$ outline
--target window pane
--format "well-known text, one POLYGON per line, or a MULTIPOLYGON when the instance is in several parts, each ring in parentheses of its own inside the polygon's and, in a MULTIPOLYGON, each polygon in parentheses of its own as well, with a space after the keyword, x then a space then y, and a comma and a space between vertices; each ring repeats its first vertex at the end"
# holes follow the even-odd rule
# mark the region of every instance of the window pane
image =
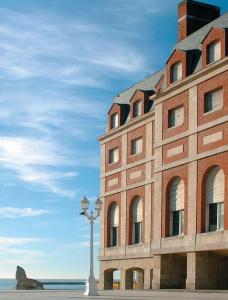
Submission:
POLYGON ((174 82, 182 79, 182 64, 183 63, 179 62, 175 64, 174 64, 171 69, 172 71, 172 82, 174 82))
POLYGON ((118 114, 113 114, 111 117, 111 129, 118 127, 118 114))
POLYGON ((216 61, 220 59, 221 57, 221 42, 219 41, 217 41, 212 43, 208 46, 207 51, 207 62, 208 64, 216 61))
POLYGON ((142 151, 142 138, 137 138, 139 139, 135 139, 131 141, 131 153, 132 155, 141 153, 142 151))
POLYGON ((218 229, 222 230, 223 228, 224 230, 224 203, 219 203, 218 206, 218 229))
POLYGON ((171 109, 171 110, 168 111, 168 128, 174 127, 175 126, 179 126, 183 124, 184 122, 184 107, 182 106, 171 109))
POLYGON ((142 112, 142 110, 141 105, 142 107, 141 101, 138 101, 134 103, 133 106, 133 117, 136 117, 141 116, 142 112))
POLYGON ((213 91, 212 94, 212 106, 213 110, 218 110, 222 108, 223 106, 223 89, 218 89, 220 90, 213 91))
POLYGON ((112 227, 111 238, 111 246, 113 247, 117 246, 117 242, 118 232, 118 227, 112 227))
POLYGON ((214 203, 209 205, 209 231, 216 231, 217 229, 217 203, 214 203))
POLYGON ((215 111, 221 109, 223 106, 223 89, 217 89, 219 90, 212 91, 205 94, 204 103, 204 112, 207 113, 205 112, 215 111))
POLYGON ((172 109, 168 111, 168 125, 169 129, 170 127, 174 127, 175 125, 175 113, 174 109, 172 109))
POLYGON ((184 120, 184 108, 182 107, 177 107, 179 108, 175 108, 175 126, 178 126, 183 124, 184 120))
POLYGON ((184 210, 181 210, 180 213, 180 230, 179 234, 185 233, 184 232, 184 210))
POLYGON ((220 42, 216 42, 214 45, 214 60, 216 61, 220 59, 221 57, 221 42, 219 41, 220 42))
POLYGON ((204 113, 206 113, 212 111, 212 93, 207 93, 205 94, 204 105, 204 113))
POLYGON ((119 153, 118 148, 114 148, 116 149, 111 149, 109 152, 109 161, 110 165, 112 163, 114 163, 118 162, 119 158, 119 153))
POLYGON ((179 235, 180 221, 179 215, 179 211, 175 211, 173 212, 172 213, 172 234, 173 236, 178 235, 179 235))
POLYGON ((139 222, 135 222, 137 223, 134 223, 134 235, 133 242, 136 244, 141 243, 141 224, 143 223, 139 222))

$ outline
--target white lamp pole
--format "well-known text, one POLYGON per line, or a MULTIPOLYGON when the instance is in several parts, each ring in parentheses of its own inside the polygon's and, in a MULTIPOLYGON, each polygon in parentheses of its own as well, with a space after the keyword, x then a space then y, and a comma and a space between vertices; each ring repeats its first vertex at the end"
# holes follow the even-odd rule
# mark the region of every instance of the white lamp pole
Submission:
POLYGON ((89 277, 86 283, 86 289, 84 295, 87 296, 96 296, 98 295, 97 290, 97 285, 96 280, 94 275, 93 248, 93 228, 94 222, 100 215, 100 214, 102 207, 102 201, 98 198, 95 203, 95 207, 96 213, 95 215, 92 210, 89 214, 88 211, 89 205, 89 201, 85 196, 81 201, 82 215, 86 216, 89 221, 90 225, 90 272, 89 277))

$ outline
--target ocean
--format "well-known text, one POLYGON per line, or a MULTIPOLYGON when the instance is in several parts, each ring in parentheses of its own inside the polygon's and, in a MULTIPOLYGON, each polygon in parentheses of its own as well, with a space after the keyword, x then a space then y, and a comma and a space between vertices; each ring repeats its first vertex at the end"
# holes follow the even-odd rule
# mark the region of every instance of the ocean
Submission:
MULTIPOLYGON (((56 290, 60 289, 63 290, 81 290, 85 289, 85 280, 68 280, 62 279, 64 280, 58 279, 39 279, 37 280, 43 283, 44 283, 44 288, 47 290, 56 290)), ((0 279, 0 290, 11 290, 15 289, 16 285, 16 280, 12 279, 0 279)))

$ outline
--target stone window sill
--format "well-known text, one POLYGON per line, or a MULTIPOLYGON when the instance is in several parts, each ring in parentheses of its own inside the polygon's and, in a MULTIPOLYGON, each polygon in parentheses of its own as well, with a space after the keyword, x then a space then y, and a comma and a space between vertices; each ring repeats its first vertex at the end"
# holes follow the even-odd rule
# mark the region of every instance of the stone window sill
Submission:
POLYGON ((129 248, 138 248, 142 247, 143 244, 141 243, 137 244, 128 245, 129 248))
POLYGON ((182 235, 173 236, 162 238, 164 240, 170 240, 183 239, 184 237, 183 233, 182 235))

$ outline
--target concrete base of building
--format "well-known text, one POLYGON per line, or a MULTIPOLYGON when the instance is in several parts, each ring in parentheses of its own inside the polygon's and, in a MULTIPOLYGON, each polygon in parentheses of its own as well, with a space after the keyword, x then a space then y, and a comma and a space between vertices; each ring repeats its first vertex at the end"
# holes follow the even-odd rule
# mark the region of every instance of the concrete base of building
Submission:
POLYGON ((109 290, 113 289, 115 281, 113 275, 115 271, 120 271, 119 286, 120 290, 145 289, 171 289, 204 290, 228 290, 228 253, 223 251, 206 251, 202 252, 179 253, 156 255, 150 258, 129 259, 121 260, 115 260, 101 261, 100 268, 100 290, 109 290))

